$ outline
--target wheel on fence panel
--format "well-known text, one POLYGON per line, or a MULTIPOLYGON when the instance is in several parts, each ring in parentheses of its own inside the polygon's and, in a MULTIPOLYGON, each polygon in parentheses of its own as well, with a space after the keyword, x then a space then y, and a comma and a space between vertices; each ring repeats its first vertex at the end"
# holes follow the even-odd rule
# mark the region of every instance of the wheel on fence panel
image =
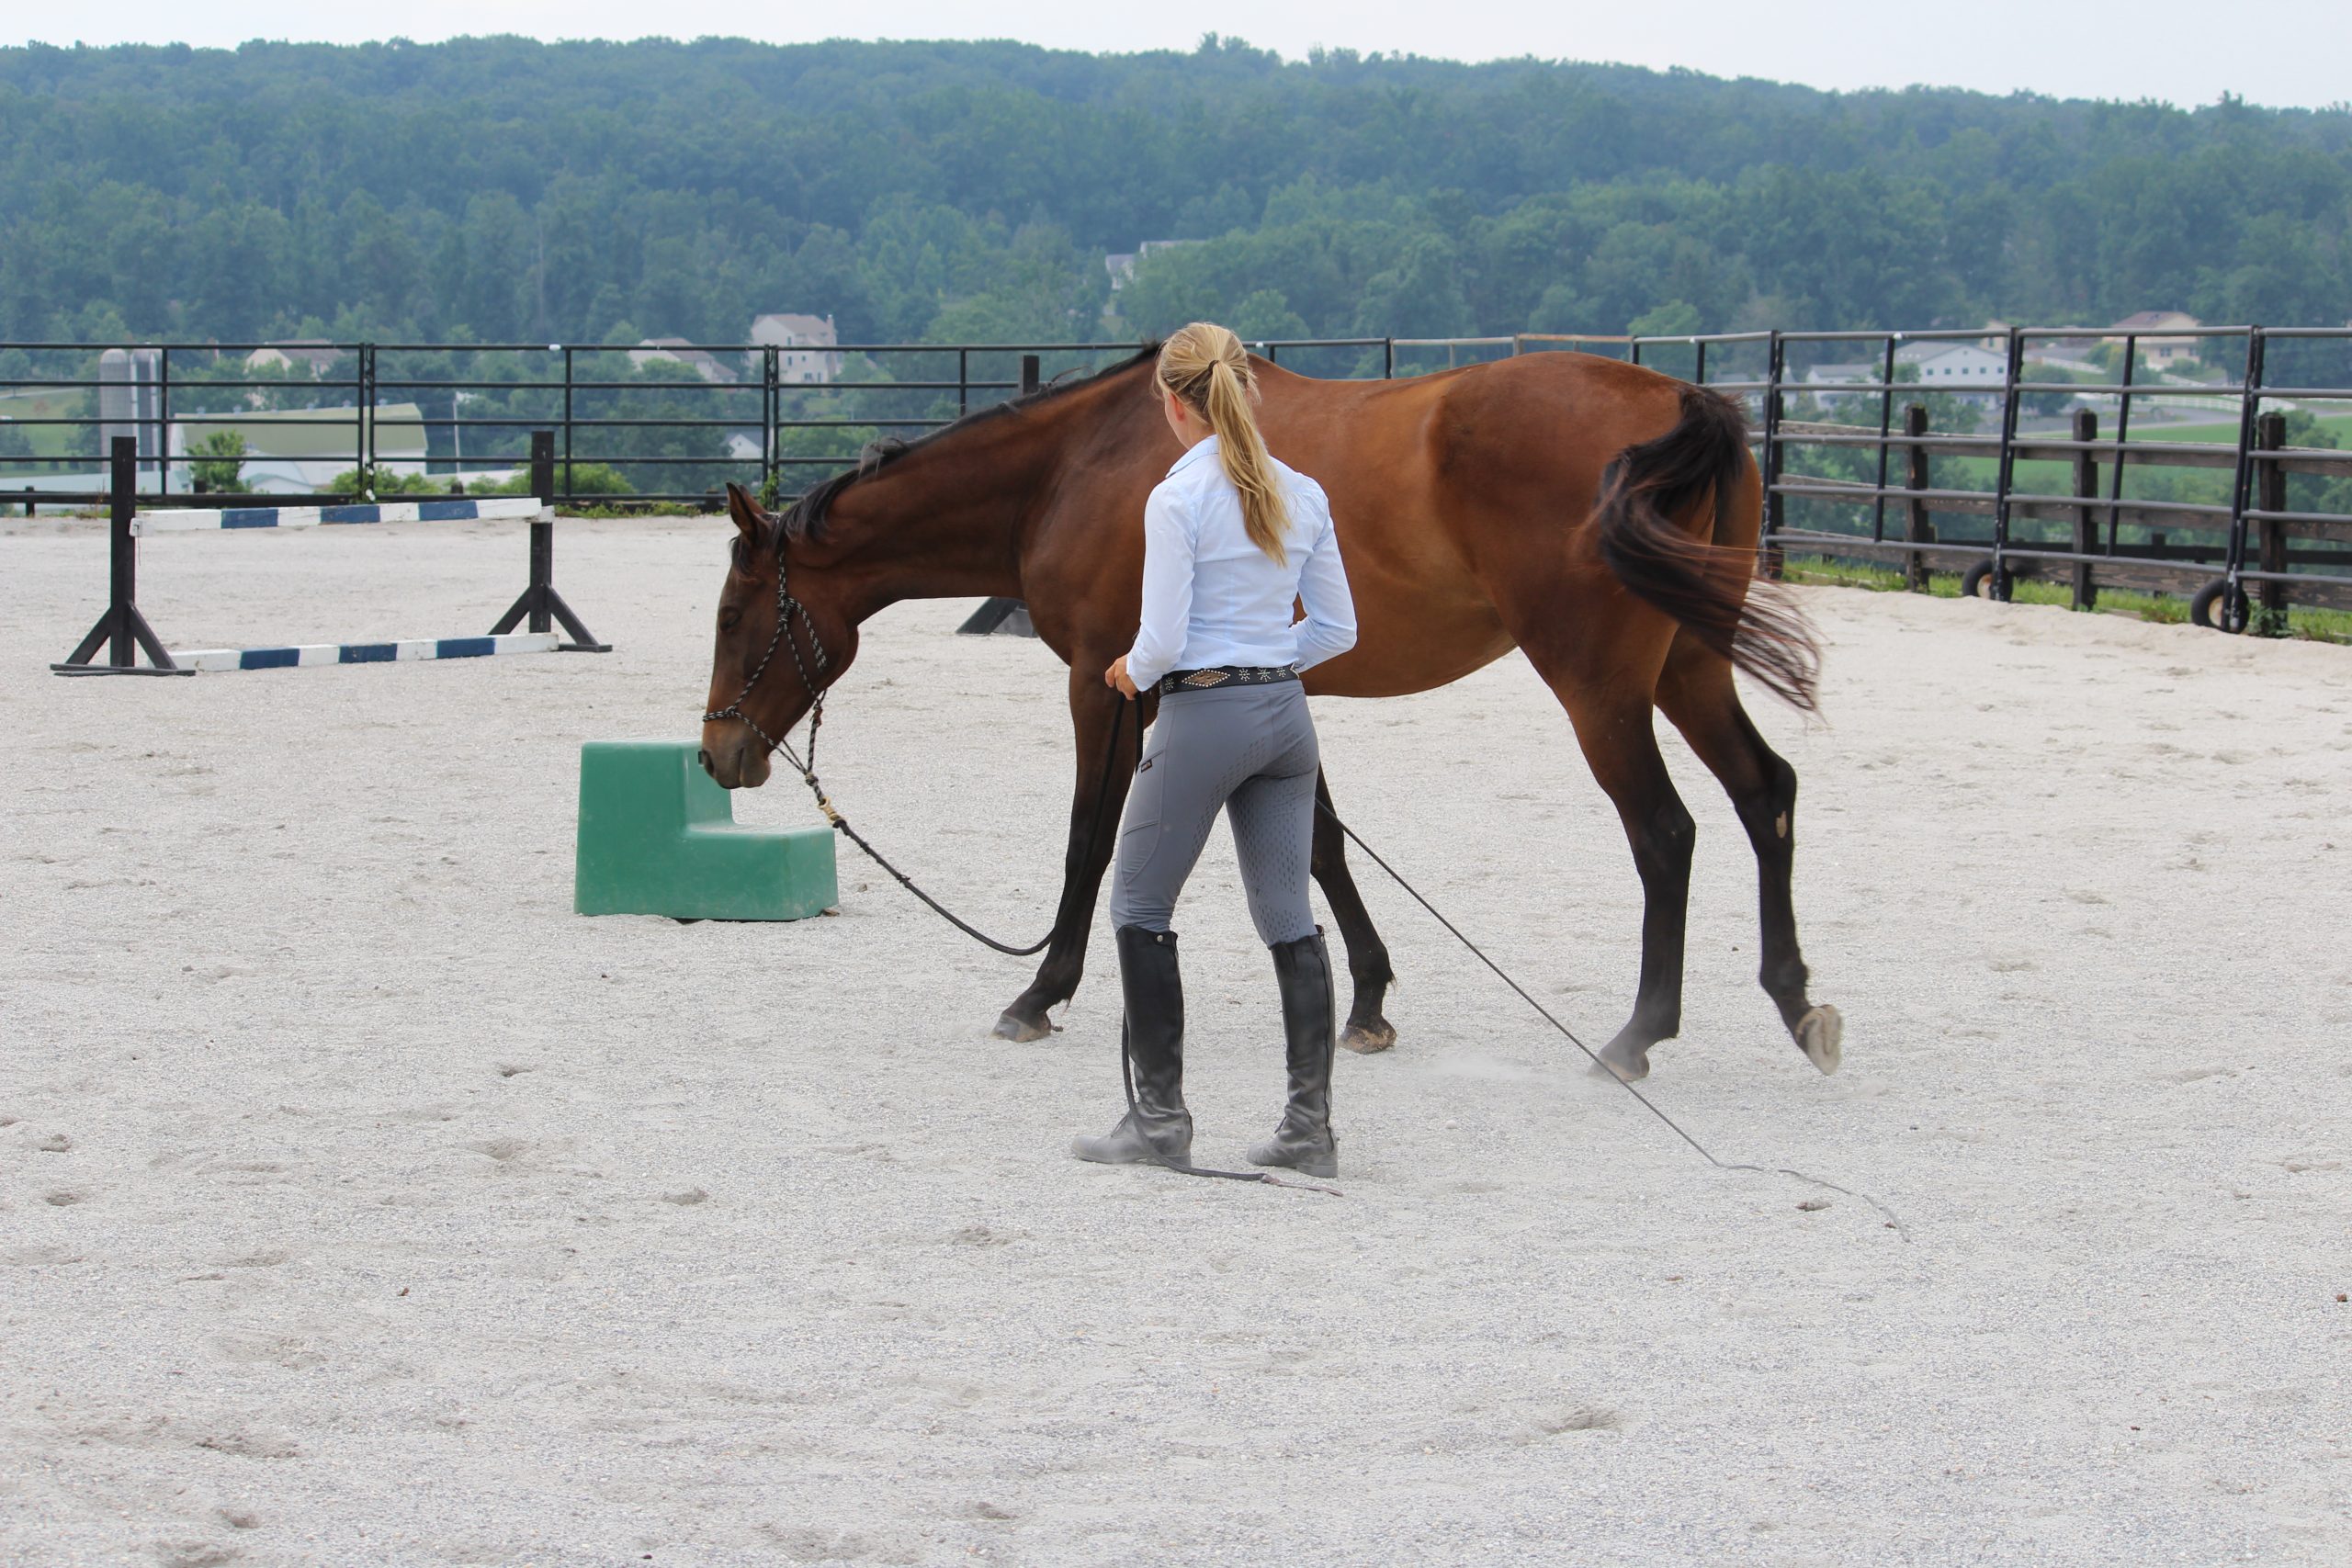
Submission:
POLYGON ((2189 601, 2189 617, 2199 626, 2237 634, 2245 630, 2250 619, 2249 598, 2242 585, 2233 592, 2226 579, 2216 578, 2200 587, 2189 601))
POLYGON ((1962 597, 1992 599, 1997 595, 1992 591, 1994 562, 1988 558, 1972 564, 1962 574, 1960 592, 1962 597))

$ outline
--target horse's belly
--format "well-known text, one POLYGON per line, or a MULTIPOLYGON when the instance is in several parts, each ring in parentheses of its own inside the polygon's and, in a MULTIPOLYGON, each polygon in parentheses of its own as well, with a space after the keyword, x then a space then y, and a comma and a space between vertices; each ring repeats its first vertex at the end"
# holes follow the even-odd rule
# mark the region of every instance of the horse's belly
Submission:
POLYGON ((1353 649, 1306 671, 1304 678, 1308 694, 1355 697, 1397 697, 1442 686, 1467 676, 1511 651, 1516 644, 1497 624, 1480 627, 1453 629, 1453 635, 1381 635, 1380 627, 1367 628, 1353 649))

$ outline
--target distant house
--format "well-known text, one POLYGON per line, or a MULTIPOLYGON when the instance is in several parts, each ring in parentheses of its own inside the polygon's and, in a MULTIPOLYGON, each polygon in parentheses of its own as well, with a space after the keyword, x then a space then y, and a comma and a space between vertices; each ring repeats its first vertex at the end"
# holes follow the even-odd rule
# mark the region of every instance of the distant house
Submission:
POLYGON ((1110 278, 1112 290, 1114 295, 1132 280, 1136 265, 1153 252, 1182 247, 1204 243, 1196 240, 1153 240, 1142 242, 1136 252, 1106 254, 1103 259, 1110 278))
POLYGON ((730 460, 741 463, 761 461, 766 454, 759 436, 746 432, 737 431, 729 433, 724 443, 726 455, 730 460))
POLYGON ((814 384, 829 383, 840 376, 844 356, 828 351, 839 342, 833 318, 795 313, 769 313, 756 316, 751 325, 751 341, 755 344, 785 350, 778 355, 780 380, 787 383, 814 384))
MULTIPOLYGON (((239 482, 251 493, 306 494, 327 488, 335 477, 364 462, 365 441, 356 407, 177 416, 170 423, 170 486, 177 491, 187 489, 194 477, 187 460, 189 445, 220 433, 233 432, 243 438, 244 451, 239 482)), ((379 404, 374 411, 374 451, 379 469, 410 477, 426 473, 427 445, 424 420, 417 403, 379 404)))
POLYGON ((313 378, 323 376, 331 366, 344 355, 344 351, 322 339, 278 340, 256 349, 247 355, 245 363, 249 369, 261 370, 266 369, 285 370, 302 366, 313 378))
POLYGON ((1921 384, 1934 388, 2000 389, 2007 381, 2006 352, 1993 352, 1974 342, 1944 340, 1905 344, 1896 351, 1897 365, 1917 367, 1921 384))
MULTIPOLYGON (((2107 329, 2110 334, 2136 333, 2136 350, 2141 358, 2152 367, 2163 369, 2181 361, 2199 358, 2199 340, 2193 336, 2153 335, 2195 330, 2202 324, 2197 318, 2180 311, 2144 310, 2132 313, 2107 329)), ((2111 336, 2108 341, 2120 343, 2120 336, 2111 336)))
POLYGON ((701 379, 716 384, 732 385, 740 378, 735 373, 708 353, 688 346, 689 340, 678 336, 643 339, 639 347, 628 352, 632 365, 639 367, 657 362, 683 364, 693 369, 701 379))

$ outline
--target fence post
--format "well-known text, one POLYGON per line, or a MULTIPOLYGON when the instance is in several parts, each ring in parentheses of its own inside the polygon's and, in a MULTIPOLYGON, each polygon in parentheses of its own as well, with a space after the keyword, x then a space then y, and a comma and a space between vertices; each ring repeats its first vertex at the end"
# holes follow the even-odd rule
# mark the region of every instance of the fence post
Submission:
POLYGON ((2108 486, 2107 551, 2111 557, 2116 553, 2120 537, 2120 509, 2128 460, 2128 445, 2132 412, 2131 391, 2136 357, 2136 334, 2127 334, 2124 340, 2120 384, 2124 389, 2118 394, 2117 447, 2108 486))
POLYGON ((1042 388, 1041 358, 1036 354, 1023 354, 1020 360, 1020 378, 1019 396, 1025 397, 1035 395, 1042 388))
POLYGON ((2019 330, 2013 327, 2007 334, 2003 404, 2003 416, 1997 466, 1990 582, 1991 597, 2005 604, 2012 598, 2013 584, 2006 559, 2010 526, 2010 499, 2013 490, 2014 450, 2021 412, 2022 336, 2019 330))
MULTIPOLYGON (((561 429, 562 433, 563 482, 568 493, 574 481, 574 451, 573 432, 574 412, 574 351, 570 345, 561 350, 563 373, 561 429)), ((552 504, 554 497, 551 490, 541 493, 541 498, 552 504)), ((535 432, 534 455, 536 463, 537 443, 535 432)))
POLYGON ((152 449, 154 457, 156 479, 155 490, 159 495, 168 497, 171 490, 170 476, 170 400, 171 385, 170 369, 171 349, 167 344, 158 348, 156 360, 157 369, 155 417, 157 422, 152 449))
POLYGON ((783 396, 778 346, 773 344, 763 347, 762 368, 765 418, 763 433, 763 459, 761 487, 763 504, 773 507, 782 504, 781 401, 783 396))
MULTIPOLYGON (((1924 492, 1929 486, 1929 450, 1917 440, 1927 434, 1928 420, 1926 405, 1915 401, 1905 406, 1904 434, 1912 439, 1906 443, 1906 490, 1924 492)), ((1926 502, 1916 498, 1905 501, 1905 540, 1911 544, 1933 543, 1936 536, 1926 502)), ((1912 592, 1927 592, 1930 584, 1927 554, 1914 549, 1905 555, 1905 587, 1912 592)))
POLYGON ((1781 468, 1779 432, 1781 418, 1781 386, 1784 367, 1784 352, 1781 333, 1773 329, 1769 337, 1764 415, 1762 479, 1764 493, 1764 525, 1758 546, 1758 575, 1777 581, 1783 574, 1783 556, 1776 542, 1784 526, 1784 499, 1779 492, 1781 468))
POLYGON ((2223 576, 2224 587, 2214 625, 2232 633, 2245 630, 2250 618, 2246 596, 2238 574, 2245 568, 2249 529, 2245 514, 2253 494, 2253 458, 2259 402, 2258 389, 2263 384, 2266 341, 2260 325, 2250 326, 2241 386, 2241 414, 2223 576))
MULTIPOLYGON (((2288 570, 2287 525, 2273 517, 2259 521, 2258 565, 2261 571, 2283 573, 2288 570)), ((2260 615, 2257 628, 2263 636, 2280 636, 2286 632, 2287 585, 2282 581, 2266 580, 2259 584, 2260 615)), ((2259 462, 2255 473, 2259 511, 2283 512, 2287 505, 2287 473, 2280 462, 2259 462)), ((2285 446, 2285 414, 2279 411, 2265 412, 2256 422, 2256 450, 2274 453, 2285 446)))
POLYGON ((1890 454, 1889 439, 1892 419, 1896 349, 1900 334, 1890 333, 1885 343, 1881 384, 1882 409, 1877 454, 1878 458, 1872 537, 1874 542, 1883 543, 1886 509, 1886 493, 1890 454))
MULTIPOLYGON (((2086 447, 2098 440, 2098 421, 2095 411, 2078 407, 2072 415, 2072 440, 2080 445, 2073 455, 2074 495, 2089 500, 2098 496, 2098 469, 2096 455, 2086 447)), ((2086 611, 2096 608, 2097 584, 2091 561, 2078 560, 2072 564, 2072 608, 2086 611)), ((2085 556, 2095 553, 2100 529, 2093 507, 2086 505, 2076 508, 2074 525, 2074 552, 2085 556)))

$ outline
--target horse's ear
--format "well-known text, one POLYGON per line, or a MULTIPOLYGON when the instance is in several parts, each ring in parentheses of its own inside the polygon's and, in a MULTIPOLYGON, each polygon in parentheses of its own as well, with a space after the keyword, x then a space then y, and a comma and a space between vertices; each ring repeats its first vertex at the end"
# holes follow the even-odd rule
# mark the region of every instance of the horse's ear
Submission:
POLYGON ((763 540, 770 520, 752 496, 740 486, 730 481, 727 485, 729 512, 739 529, 747 547, 757 547, 763 540))

